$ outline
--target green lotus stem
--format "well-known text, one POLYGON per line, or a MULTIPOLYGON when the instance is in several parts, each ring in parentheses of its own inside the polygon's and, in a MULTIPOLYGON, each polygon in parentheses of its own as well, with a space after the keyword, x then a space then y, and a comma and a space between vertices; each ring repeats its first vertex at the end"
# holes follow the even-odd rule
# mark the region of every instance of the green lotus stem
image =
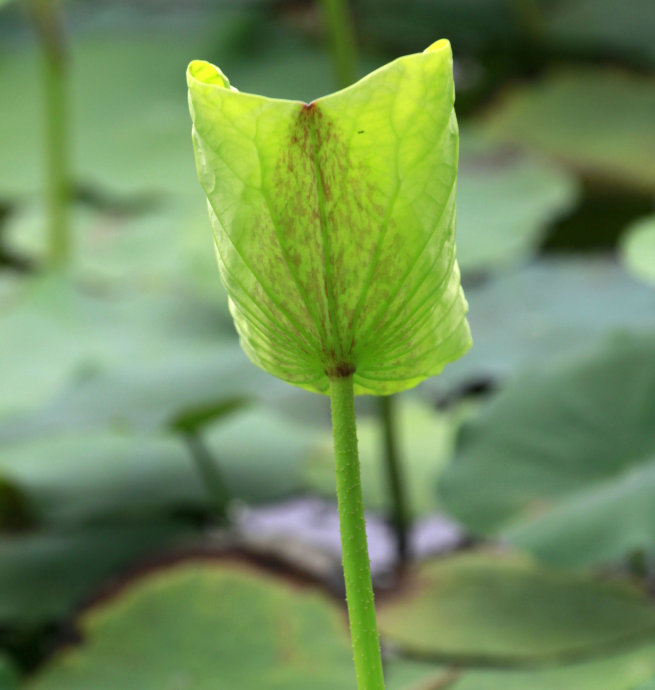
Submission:
POLYGON ((58 2, 54 0, 26 0, 26 5, 37 34, 42 55, 43 65, 45 148, 45 172, 49 265, 54 267, 66 264, 70 257, 71 249, 69 207, 71 194, 70 185, 68 128, 68 59, 58 2))
POLYGON ((330 378, 330 391, 336 471, 336 479, 342 550, 342 557, 349 619, 358 690, 384 690, 384 682, 367 543, 356 430, 353 383, 352 374, 345 376, 334 376, 330 378))
POLYGON ((221 524, 229 523, 228 509, 231 493, 220 471, 217 463, 197 430, 186 432, 185 438, 194 464, 204 486, 212 509, 215 516, 221 524))
POLYGON ((408 540, 408 532, 410 520, 401 461, 398 451, 396 432, 395 396, 383 396, 379 398, 380 410, 380 419, 383 431, 384 458, 387 481, 391 505, 390 521, 395 533, 398 562, 402 564, 407 561, 409 549, 408 540))
POLYGON ((345 88, 354 82, 356 78, 357 49, 353 21, 348 6, 347 0, 321 0, 324 15, 327 26, 332 56, 337 78, 338 88, 345 88))

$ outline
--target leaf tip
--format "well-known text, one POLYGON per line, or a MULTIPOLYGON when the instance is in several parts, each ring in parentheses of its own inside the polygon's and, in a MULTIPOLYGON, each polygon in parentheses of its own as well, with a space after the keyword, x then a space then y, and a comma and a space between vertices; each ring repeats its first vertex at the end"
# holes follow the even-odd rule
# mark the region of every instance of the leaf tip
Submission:
POLYGON ((187 82, 190 88, 193 82, 199 82, 205 85, 213 85, 228 89, 232 88, 228 79, 222 71, 216 66, 206 61, 200 60, 192 60, 187 67, 187 82))
POLYGON ((438 52, 444 50, 450 52, 452 52, 450 41, 447 39, 439 39, 433 43, 428 47, 424 51, 424 53, 438 52))

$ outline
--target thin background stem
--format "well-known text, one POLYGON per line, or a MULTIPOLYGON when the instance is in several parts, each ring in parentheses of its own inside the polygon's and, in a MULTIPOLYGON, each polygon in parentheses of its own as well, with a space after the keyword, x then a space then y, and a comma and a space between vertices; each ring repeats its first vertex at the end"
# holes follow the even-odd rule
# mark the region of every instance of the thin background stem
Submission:
POLYGON ((347 0, 321 0, 322 9, 328 31, 329 42, 335 71, 339 88, 345 88, 354 82, 357 77, 357 47, 354 26, 347 0))
POLYGON ((398 560, 400 564, 406 563, 409 555, 409 535, 410 519, 401 462, 399 457, 396 430, 396 396, 383 396, 379 399, 380 411, 380 418, 383 432, 384 454, 385 465, 389 495, 391 500, 390 522, 395 532, 397 553, 398 560))
POLYGON ((345 586, 358 690, 384 690, 384 681, 367 543, 356 430, 353 383, 352 375, 330 378, 330 391, 336 471, 336 480, 345 586))
POLYGON ((45 171, 49 265, 56 268, 69 262, 71 250, 69 210, 71 195, 70 172, 68 82, 69 70, 68 54, 60 7, 58 0, 24 0, 36 32, 42 56, 43 68, 45 147, 45 171))
POLYGON ((195 466, 205 488, 214 514, 221 524, 229 523, 228 507, 231 497, 231 493, 220 471, 218 464, 207 447, 202 437, 197 430, 185 432, 185 439, 195 466))

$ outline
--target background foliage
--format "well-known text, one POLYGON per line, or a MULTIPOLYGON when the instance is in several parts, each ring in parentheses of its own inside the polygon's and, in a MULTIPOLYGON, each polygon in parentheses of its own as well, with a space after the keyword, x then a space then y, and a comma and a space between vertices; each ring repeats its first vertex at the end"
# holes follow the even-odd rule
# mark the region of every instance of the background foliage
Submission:
MULTIPOLYGON (((341 688, 353 683, 339 575, 328 411, 323 398, 287 387, 251 366, 239 348, 215 266, 209 226, 191 152, 184 71, 191 58, 219 63, 240 90, 308 100, 335 89, 335 66, 322 5, 307 1, 140 3, 63 2, 68 72, 72 255, 67 271, 49 271, 43 163, 45 108, 39 43, 21 4, 0 4, 0 688, 295 688, 341 688)), ((359 399, 363 471, 389 687, 396 690, 440 687, 458 690, 647 690, 655 685, 655 617, 652 604, 655 520, 655 13, 653 0, 441 0, 352 0, 359 74, 446 36, 453 43, 461 134, 458 247, 475 345, 468 355, 394 404, 411 517, 410 550, 417 562, 401 576, 395 572, 389 493, 381 461, 383 438, 375 400, 359 399)))

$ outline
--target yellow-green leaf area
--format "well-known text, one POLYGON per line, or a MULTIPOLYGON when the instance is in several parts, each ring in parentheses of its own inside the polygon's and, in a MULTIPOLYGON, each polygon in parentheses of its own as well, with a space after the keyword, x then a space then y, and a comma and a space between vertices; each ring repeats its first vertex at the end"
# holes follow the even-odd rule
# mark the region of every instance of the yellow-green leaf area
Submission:
POLYGON ((197 60, 188 67, 189 98, 199 179, 207 197, 220 274, 228 292, 231 310, 245 351, 256 364, 281 379, 316 392, 327 393, 330 376, 354 373, 355 393, 388 394, 414 386, 463 354, 471 343, 455 254, 455 197, 458 145, 450 44, 440 40, 423 53, 406 56, 380 68, 352 86, 308 104, 237 92, 216 67, 197 60))

